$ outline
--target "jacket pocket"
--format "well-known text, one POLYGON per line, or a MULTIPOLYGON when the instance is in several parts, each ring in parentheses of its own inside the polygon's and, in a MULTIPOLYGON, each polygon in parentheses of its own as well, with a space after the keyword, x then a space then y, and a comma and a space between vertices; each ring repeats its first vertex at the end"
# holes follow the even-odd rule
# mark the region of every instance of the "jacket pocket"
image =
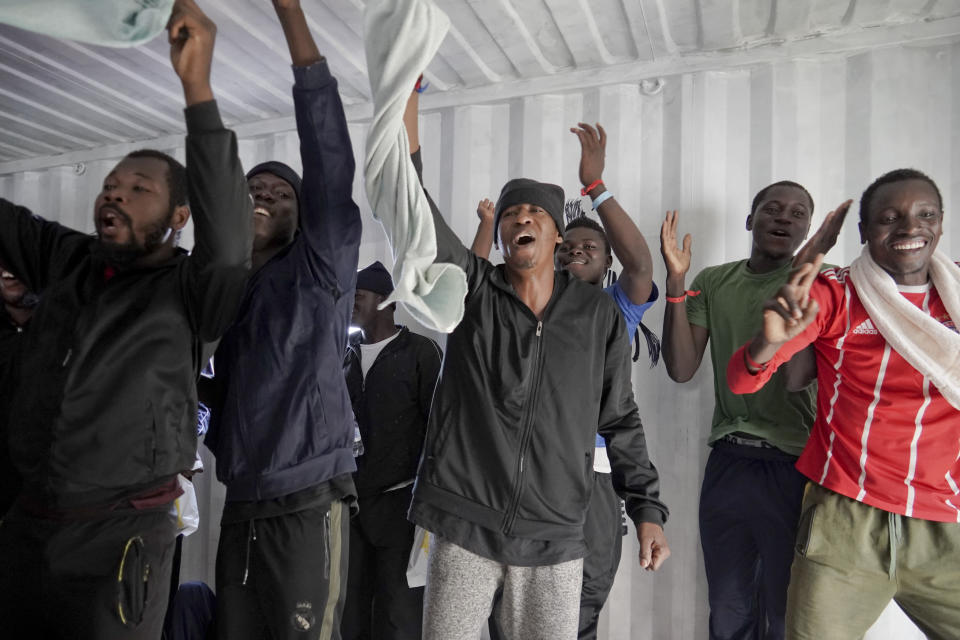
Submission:
POLYGON ((151 568, 145 557, 144 540, 139 536, 134 536, 126 541, 123 547, 116 576, 116 610, 121 623, 128 628, 136 628, 142 622, 149 594, 148 589, 151 568))

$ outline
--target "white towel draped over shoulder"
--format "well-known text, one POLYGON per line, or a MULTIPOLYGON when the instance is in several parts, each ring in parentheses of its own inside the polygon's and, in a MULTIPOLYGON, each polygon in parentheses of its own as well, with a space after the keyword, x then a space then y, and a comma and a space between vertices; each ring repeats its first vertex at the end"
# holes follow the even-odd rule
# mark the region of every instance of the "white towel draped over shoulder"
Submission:
POLYGON ((101 46, 124 47, 134 46, 147 42, 164 30, 171 14, 174 0, 1 0, 0 5, 0 22, 57 38, 73 40, 101 46))
POLYGON ((409 155, 409 144, 403 124, 403 116, 407 101, 418 77, 434 56, 449 26, 448 17, 428 0, 371 0, 366 7, 364 18, 366 58, 374 105, 374 115, 366 146, 365 181, 367 195, 375 217, 384 226, 394 254, 393 275, 395 290, 381 306, 400 301, 416 319, 427 327, 446 333, 451 332, 462 319, 467 288, 465 274, 459 266, 434 262, 436 255, 436 235, 430 208, 409 155))
MULTIPOLYGON (((859 298, 877 329, 894 350, 931 382, 954 408, 960 409, 960 335, 910 303, 899 291, 893 278, 875 263, 865 245, 860 256, 851 264, 850 273, 859 298)), ((934 251, 929 268, 929 276, 953 322, 960 323, 960 267, 939 251, 934 251)))

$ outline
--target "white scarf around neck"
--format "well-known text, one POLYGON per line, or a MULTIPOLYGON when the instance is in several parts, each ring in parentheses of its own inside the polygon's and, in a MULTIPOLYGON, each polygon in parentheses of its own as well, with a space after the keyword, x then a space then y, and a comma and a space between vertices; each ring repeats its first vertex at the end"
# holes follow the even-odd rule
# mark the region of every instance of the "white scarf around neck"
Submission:
MULTIPOLYGON (((901 293, 892 277, 873 260, 868 247, 864 246, 860 256, 850 266, 851 278, 861 302, 881 335, 906 361, 931 381, 952 406, 960 411, 960 335, 908 301, 901 293)), ((935 251, 931 259, 929 270, 930 278, 952 320, 960 323, 960 267, 939 251, 935 251)))

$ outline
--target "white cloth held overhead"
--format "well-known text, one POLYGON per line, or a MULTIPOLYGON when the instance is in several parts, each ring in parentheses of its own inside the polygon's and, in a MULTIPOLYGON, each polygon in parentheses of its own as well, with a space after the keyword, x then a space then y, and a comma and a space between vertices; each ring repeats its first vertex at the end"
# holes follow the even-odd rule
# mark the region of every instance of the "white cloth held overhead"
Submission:
POLYGON ((0 4, 0 23, 5 23, 23 29, 62 39, 73 40, 101 46, 124 47, 135 46, 150 40, 164 30, 172 12, 174 0, 3 0, 0 4))
POLYGON ((374 106, 374 118, 366 141, 365 186, 374 216, 381 222, 389 238, 395 260, 392 272, 395 289, 381 307, 400 301, 419 322, 429 328, 449 334, 462 319, 467 288, 465 273, 459 266, 434 262, 436 255, 436 235, 430 208, 409 155, 409 144, 403 124, 405 107, 418 76, 434 56, 449 26, 449 18, 428 0, 370 0, 364 14, 366 58, 374 106))
MULTIPOLYGON (((875 263, 866 245, 860 256, 851 264, 850 273, 859 298, 879 332, 895 351, 929 380, 953 407, 960 409, 960 335, 907 301, 899 291, 892 277, 875 263)), ((929 268, 930 278, 953 322, 960 323, 960 267, 939 251, 934 251, 929 268)))

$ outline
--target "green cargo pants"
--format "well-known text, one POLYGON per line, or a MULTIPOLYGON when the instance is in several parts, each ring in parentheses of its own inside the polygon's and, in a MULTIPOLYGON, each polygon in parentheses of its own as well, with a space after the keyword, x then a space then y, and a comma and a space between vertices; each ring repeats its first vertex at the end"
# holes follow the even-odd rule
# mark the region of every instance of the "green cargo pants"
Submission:
POLYGON ((795 554, 788 593, 786 621, 787 638, 797 640, 849 640, 862 637, 892 598, 930 639, 960 639, 960 524, 929 521, 894 514, 856 501, 809 482, 804 496, 795 554))

